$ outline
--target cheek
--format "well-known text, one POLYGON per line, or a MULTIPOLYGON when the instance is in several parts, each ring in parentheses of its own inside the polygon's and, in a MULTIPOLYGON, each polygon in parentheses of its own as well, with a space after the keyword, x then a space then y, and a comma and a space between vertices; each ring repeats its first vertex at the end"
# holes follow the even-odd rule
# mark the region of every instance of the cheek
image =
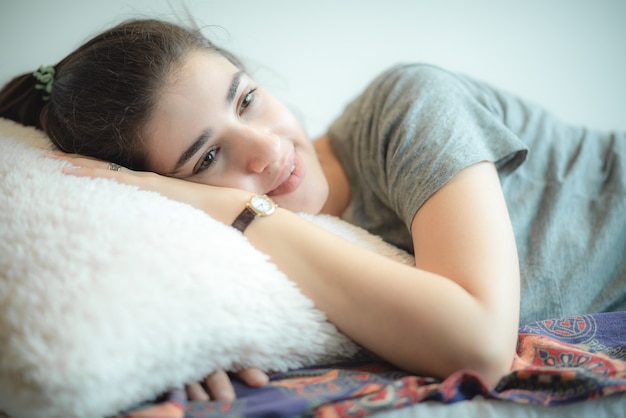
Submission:
POLYGON ((298 135, 296 136, 307 138, 307 136, 300 120, 295 117, 294 113, 283 104, 283 103, 272 97, 267 101, 267 111, 266 116, 271 129, 278 133, 286 134, 289 136, 298 135))

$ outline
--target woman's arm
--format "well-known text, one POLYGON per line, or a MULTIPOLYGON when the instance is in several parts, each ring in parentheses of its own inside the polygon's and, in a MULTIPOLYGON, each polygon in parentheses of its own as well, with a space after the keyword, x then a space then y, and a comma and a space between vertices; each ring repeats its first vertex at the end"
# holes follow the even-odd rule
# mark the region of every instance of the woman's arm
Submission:
MULTIPOLYGON (((273 216, 256 219, 244 233, 258 249, 266 253, 315 303, 339 329, 370 350, 393 363, 415 373, 443 377, 461 369, 471 369, 481 374, 492 385, 509 370, 515 349, 519 299, 519 277, 516 250, 511 227, 495 168, 491 163, 481 163, 463 170, 423 205, 412 223, 416 254, 416 268, 401 264, 352 244, 280 207, 273 216)), ((79 175, 111 177, 198 207, 222 222, 230 224, 243 207, 250 194, 241 190, 218 188, 155 175, 82 168, 70 171, 79 175)))
MULTIPOLYGON (((452 293, 458 298, 457 304, 452 299, 439 318, 442 326, 455 330, 447 343, 431 348, 442 351, 443 362, 440 367, 445 367, 445 357, 473 362, 481 371, 481 364, 488 369, 482 373, 493 383, 503 374, 509 371, 515 350, 519 320, 519 302, 520 298, 519 265, 515 240, 508 212, 495 167, 490 163, 480 163, 464 170, 425 203, 412 221, 412 233, 416 257, 416 267, 437 274, 454 282, 452 293), (456 343, 464 343, 462 348, 456 343)), ((450 367, 464 366, 453 362, 450 367)), ((435 327, 430 327, 430 332, 437 332, 435 327)))
POLYGON ((508 371, 514 355, 519 311, 519 277, 516 247, 506 207, 495 168, 491 163, 481 163, 463 170, 438 192, 419 210, 411 225, 416 254, 416 268, 403 265, 348 243, 286 211, 281 211, 275 216, 255 221, 245 233, 256 247, 270 255, 275 263, 327 314, 330 321, 352 338, 375 353, 403 368, 417 373, 443 377, 461 369, 470 369, 481 373, 489 383, 494 384, 508 371))

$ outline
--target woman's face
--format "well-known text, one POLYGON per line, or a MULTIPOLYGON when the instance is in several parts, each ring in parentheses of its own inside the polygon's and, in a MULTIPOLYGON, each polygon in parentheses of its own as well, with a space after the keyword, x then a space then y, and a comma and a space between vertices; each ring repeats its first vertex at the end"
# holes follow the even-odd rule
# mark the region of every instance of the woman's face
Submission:
POLYGON ((281 206, 294 211, 318 213, 328 196, 328 185, 311 142, 300 124, 289 110, 248 76, 220 55, 204 52, 194 52, 189 57, 172 82, 162 93, 156 110, 146 128, 146 145, 149 169, 164 175, 216 186, 236 188, 270 196, 281 206))

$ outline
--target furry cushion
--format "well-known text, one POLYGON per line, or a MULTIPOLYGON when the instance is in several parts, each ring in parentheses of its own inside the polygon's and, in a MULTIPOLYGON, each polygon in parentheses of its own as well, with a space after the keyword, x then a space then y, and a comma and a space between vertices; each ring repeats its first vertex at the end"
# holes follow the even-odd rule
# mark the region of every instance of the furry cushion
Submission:
MULTIPOLYGON (((278 371, 348 358, 359 348, 339 332, 297 287, 238 232, 187 205, 110 180, 81 178, 63 175, 60 169, 64 162, 44 157, 51 145, 41 132, 0 118, 0 408, 13 417, 95 417, 111 415, 160 394, 169 388, 196 381, 216 369, 234 370, 249 366, 278 371)), ((314 222, 371 249, 410 264, 412 258, 371 235, 333 217, 308 216, 314 222)))

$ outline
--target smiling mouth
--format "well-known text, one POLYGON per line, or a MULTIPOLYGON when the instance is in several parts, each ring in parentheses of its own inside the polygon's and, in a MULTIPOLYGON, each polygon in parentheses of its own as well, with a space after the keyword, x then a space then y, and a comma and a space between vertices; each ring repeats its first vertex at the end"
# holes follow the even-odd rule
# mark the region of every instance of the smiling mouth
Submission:
POLYGON ((275 196, 290 193, 297 189, 300 185, 303 179, 306 172, 305 166, 303 162, 298 154, 294 152, 294 161, 289 171, 288 178, 277 187, 266 194, 269 196, 275 196))

